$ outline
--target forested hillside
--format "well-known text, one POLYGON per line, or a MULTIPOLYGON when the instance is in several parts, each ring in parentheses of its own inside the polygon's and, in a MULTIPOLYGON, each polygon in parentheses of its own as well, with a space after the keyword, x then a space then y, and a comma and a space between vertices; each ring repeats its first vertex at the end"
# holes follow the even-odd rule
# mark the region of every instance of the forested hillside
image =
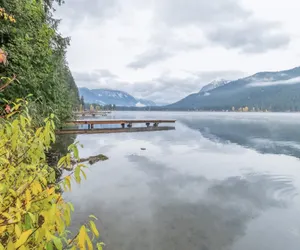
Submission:
POLYGON ((300 66, 292 69, 276 72, 261 72, 251 76, 233 81, 232 81, 206 92, 201 91, 197 93, 192 94, 177 102, 166 107, 169 109, 184 110, 188 109, 211 110, 215 110, 219 111, 224 110, 232 110, 261 111, 265 110, 277 112, 278 111, 300 111, 300 66))
POLYGON ((77 88, 65 58, 66 52, 70 39, 62 36, 58 31, 58 27, 59 21, 53 18, 53 5, 55 1, 60 5, 60 0, 35 1, 23 0, 0 0, 0 6, 3 11, 0 29, 0 47, 5 53, 8 61, 7 65, 0 65, 0 77, 11 77, 15 74, 17 80, 12 84, 2 93, 0 97, 8 100, 12 100, 32 94, 33 106, 30 110, 36 114, 35 117, 44 117, 51 112, 55 113, 61 120, 67 119, 72 113, 71 110, 77 106, 79 101, 77 88), (4 11, 13 17, 13 21, 9 20, 4 11))

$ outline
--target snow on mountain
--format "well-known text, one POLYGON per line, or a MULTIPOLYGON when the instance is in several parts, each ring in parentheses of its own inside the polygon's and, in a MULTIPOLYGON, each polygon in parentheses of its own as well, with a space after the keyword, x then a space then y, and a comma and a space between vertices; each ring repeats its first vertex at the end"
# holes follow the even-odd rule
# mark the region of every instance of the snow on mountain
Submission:
POLYGON ((253 109, 277 111, 300 111, 300 100, 299 96, 300 90, 300 67, 287 70, 274 72, 260 72, 247 77, 228 82, 226 80, 222 81, 215 81, 210 84, 203 87, 200 92, 192 94, 173 104, 166 106, 171 109, 178 109, 182 110, 187 109, 214 110, 231 110, 232 107, 244 107, 246 106, 253 109))
POLYGON ((139 102, 134 106, 139 107, 145 107, 146 105, 140 102, 139 102))
POLYGON ((158 105, 154 102, 150 100, 140 99, 136 99, 138 102, 145 106, 156 106, 158 105))
POLYGON ((98 103, 101 105, 110 104, 114 104, 117 106, 135 106, 139 107, 152 106, 157 106, 154 102, 147 100, 142 99, 138 99, 123 91, 107 89, 97 89, 79 88, 79 94, 84 97, 85 102, 90 103, 98 103))
POLYGON ((223 79, 218 79, 220 80, 215 80, 210 83, 206 85, 201 89, 199 93, 203 93, 208 92, 214 89, 224 85, 228 83, 229 81, 230 83, 230 81, 223 79))

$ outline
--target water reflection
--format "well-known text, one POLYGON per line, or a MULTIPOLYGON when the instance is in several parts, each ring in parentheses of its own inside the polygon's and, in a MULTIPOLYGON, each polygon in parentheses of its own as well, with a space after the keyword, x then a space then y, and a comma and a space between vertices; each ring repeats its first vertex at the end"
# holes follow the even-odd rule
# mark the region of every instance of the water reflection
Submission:
POLYGON ((300 124, 298 115, 291 115, 291 117, 282 116, 278 115, 278 119, 265 120, 261 113, 260 115, 244 119, 240 117, 230 117, 233 119, 224 119, 223 115, 210 117, 201 116, 194 119, 180 119, 181 122, 190 128, 198 130, 207 138, 224 143, 236 143, 243 146, 255 149, 262 153, 283 154, 291 155, 300 158, 300 135, 299 130, 300 124))
POLYGON ((230 125, 220 124, 220 118, 209 119, 201 117, 186 119, 187 115, 176 118, 180 121, 176 126, 176 131, 166 131, 154 133, 99 135, 79 135, 78 140, 84 145, 83 156, 103 153, 110 157, 109 161, 97 163, 88 170, 88 181, 74 187, 73 192, 65 196, 75 204, 74 227, 84 222, 91 213, 100 218, 98 225, 101 229, 103 239, 107 245, 107 249, 118 250, 151 250, 204 249, 208 250, 231 249, 237 250, 272 249, 298 249, 300 242, 300 204, 298 195, 300 184, 298 159, 283 155, 265 155, 238 145, 250 147, 246 144, 256 131, 257 138, 273 140, 284 137, 275 133, 267 138, 266 133, 259 132, 261 125, 253 124, 253 128, 244 129, 244 123, 229 130, 230 125), (245 130, 251 130, 239 144, 235 138, 242 138, 245 130), (268 241, 256 234, 268 236, 273 239, 268 241), (210 129, 209 133, 199 132, 202 128, 210 129), (228 130, 233 137, 228 139, 228 130), (141 152, 141 147, 147 149, 141 152), (220 133, 220 125, 223 129, 220 133), (267 231, 262 232, 261 228, 267 231))

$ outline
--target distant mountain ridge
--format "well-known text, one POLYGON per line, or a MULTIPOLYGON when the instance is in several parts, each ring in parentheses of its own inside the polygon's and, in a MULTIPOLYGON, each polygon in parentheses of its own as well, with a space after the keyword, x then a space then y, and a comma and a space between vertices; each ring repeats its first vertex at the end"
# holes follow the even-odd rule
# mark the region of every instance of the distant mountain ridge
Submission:
POLYGON ((192 94, 173 104, 166 106, 169 109, 181 110, 188 109, 211 110, 229 110, 247 106, 252 110, 260 110, 283 111, 300 111, 300 66, 292 69, 275 72, 260 72, 248 77, 243 78, 233 81, 225 82, 214 82, 205 86, 197 93, 192 94))
POLYGON ((101 105, 105 105, 114 104, 117 106, 138 107, 152 106, 156 106, 156 105, 153 101, 141 99, 136 98, 126 92, 117 90, 107 89, 90 89, 83 87, 85 88, 79 88, 79 94, 84 97, 85 102, 90 103, 97 103, 101 105))

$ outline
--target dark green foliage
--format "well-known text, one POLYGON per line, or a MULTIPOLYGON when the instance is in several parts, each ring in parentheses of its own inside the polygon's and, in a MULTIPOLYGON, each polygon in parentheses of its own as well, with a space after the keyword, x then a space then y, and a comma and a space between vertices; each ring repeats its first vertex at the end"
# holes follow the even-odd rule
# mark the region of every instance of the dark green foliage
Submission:
MULTIPOLYGON (((8 66, 0 65, 0 76, 8 76, 17 75, 18 83, 14 83, 6 89, 4 98, 8 100, 12 100, 32 94, 34 106, 30 109, 35 112, 34 117, 44 117, 51 112, 55 113, 61 121, 70 118, 73 109, 79 105, 78 90, 65 59, 66 49, 71 39, 62 37, 57 30, 58 21, 52 17, 53 7, 52 9, 53 0, 42 1, 37 0, 33 1, 29 0, 0 0, 0 7, 5 8, 6 12, 12 15, 16 19, 16 23, 8 22, 4 20, 0 20, 0 46, 8 55, 8 66)), ((55 1, 60 4, 62 1, 55 1)))

